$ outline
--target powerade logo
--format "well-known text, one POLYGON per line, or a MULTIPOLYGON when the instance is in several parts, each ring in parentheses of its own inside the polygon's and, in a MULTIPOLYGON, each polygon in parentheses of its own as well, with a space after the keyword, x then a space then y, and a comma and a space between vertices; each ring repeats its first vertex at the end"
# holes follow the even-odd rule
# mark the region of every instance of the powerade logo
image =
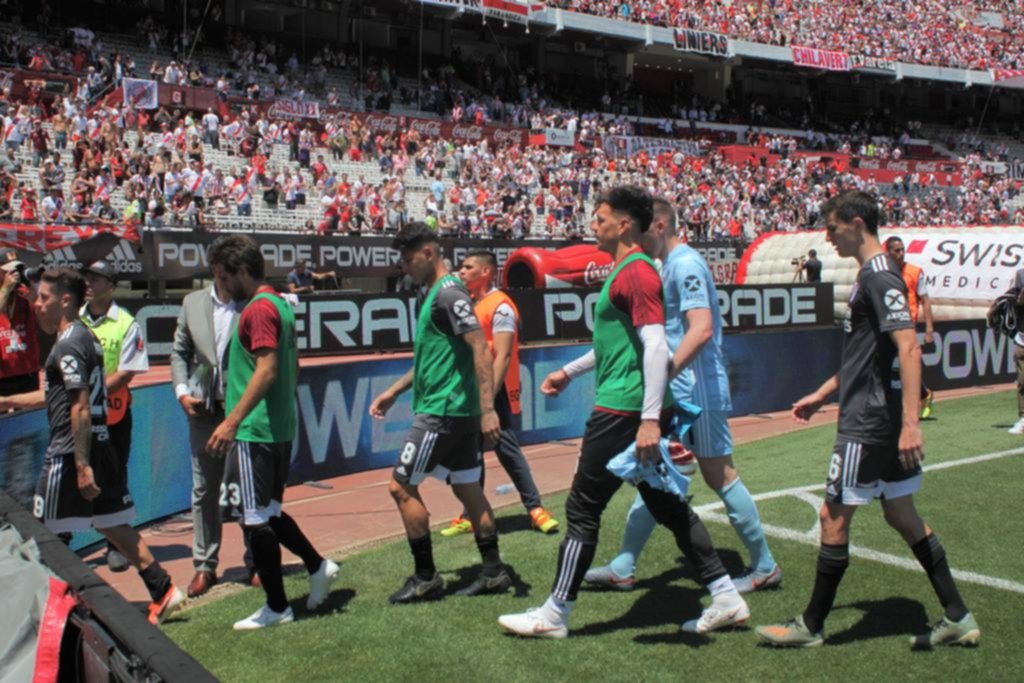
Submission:
POLYGON ((815 287, 775 287, 747 288, 743 287, 728 291, 724 289, 718 289, 718 301, 724 327, 746 329, 795 325, 809 325, 820 324, 816 309, 817 294, 815 287))

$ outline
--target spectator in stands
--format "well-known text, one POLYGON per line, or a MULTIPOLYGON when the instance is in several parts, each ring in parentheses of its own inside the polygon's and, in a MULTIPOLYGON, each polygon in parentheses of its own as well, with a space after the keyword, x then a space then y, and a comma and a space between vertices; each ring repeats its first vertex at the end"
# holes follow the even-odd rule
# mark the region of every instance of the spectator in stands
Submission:
POLYGON ((0 396, 10 396, 39 390, 39 346, 34 313, 31 299, 30 284, 26 276, 26 265, 17 258, 16 252, 7 252, 0 270, 0 342, 0 396))
POLYGON ((317 273, 309 268, 309 263, 303 260, 296 261, 295 267, 287 276, 287 285, 289 293, 313 293, 316 289, 315 283, 330 278, 336 278, 336 274, 333 270, 322 273, 317 273))

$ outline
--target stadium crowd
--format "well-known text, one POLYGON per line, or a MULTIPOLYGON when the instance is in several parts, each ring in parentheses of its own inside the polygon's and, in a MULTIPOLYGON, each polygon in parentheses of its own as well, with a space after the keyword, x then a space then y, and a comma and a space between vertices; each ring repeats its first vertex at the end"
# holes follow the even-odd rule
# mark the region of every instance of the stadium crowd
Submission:
POLYGON ((584 234, 591 197, 610 183, 633 182, 677 201, 681 219, 699 238, 752 237, 764 231, 802 229, 816 224, 815 205, 845 188, 866 189, 883 197, 897 224, 959 224, 1020 222, 1024 215, 1007 204, 1019 192, 1019 182, 987 176, 977 153, 966 156, 962 185, 954 189, 941 187, 935 173, 905 173, 889 185, 838 170, 830 164, 796 155, 797 150, 837 150, 868 158, 901 159, 901 141, 860 136, 826 136, 811 131, 804 137, 772 135, 751 129, 744 142, 781 158, 777 164, 729 161, 706 141, 686 149, 671 149, 671 140, 653 154, 640 150, 627 159, 602 145, 604 131, 631 132, 631 125, 583 115, 575 147, 529 147, 485 141, 463 142, 424 135, 411 124, 391 132, 370 130, 358 117, 341 113, 322 126, 270 118, 253 107, 226 123, 211 109, 203 114, 101 107, 88 114, 80 101, 69 98, 55 100, 48 122, 39 107, 2 101, 4 153, 0 160, 0 218, 51 223, 126 222, 153 227, 180 223, 208 229, 230 216, 249 218, 254 205, 301 215, 303 229, 320 232, 373 233, 396 230, 412 218, 424 218, 443 234, 572 237, 584 234), (420 188, 421 199, 411 202, 409 187, 420 188))
POLYGON ((817 0, 772 0, 768 2, 720 3, 701 0, 552 0, 546 4, 574 11, 647 24, 710 31, 753 42, 774 45, 797 45, 904 62, 965 69, 1024 68, 1024 40, 1021 33, 1024 23, 1016 0, 994 0, 983 2, 931 0, 909 3, 898 0, 859 0, 848 2, 821 2, 817 0), (999 28, 988 25, 982 13, 986 10, 1000 14, 1004 24, 999 28))

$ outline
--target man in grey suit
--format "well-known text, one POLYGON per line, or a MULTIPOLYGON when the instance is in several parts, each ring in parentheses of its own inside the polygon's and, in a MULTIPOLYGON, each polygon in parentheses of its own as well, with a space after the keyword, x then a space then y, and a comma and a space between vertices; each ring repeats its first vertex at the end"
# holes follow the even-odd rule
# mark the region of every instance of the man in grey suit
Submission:
POLYGON ((223 373, 226 350, 238 319, 240 309, 226 292, 222 292, 214 285, 186 295, 178 319, 170 358, 172 381, 177 399, 188 417, 193 471, 192 507, 194 523, 193 559, 196 572, 188 587, 188 597, 197 597, 207 592, 217 581, 216 568, 218 563, 221 539, 221 525, 219 497, 226 459, 206 453, 206 444, 216 426, 224 420, 224 390, 223 373))

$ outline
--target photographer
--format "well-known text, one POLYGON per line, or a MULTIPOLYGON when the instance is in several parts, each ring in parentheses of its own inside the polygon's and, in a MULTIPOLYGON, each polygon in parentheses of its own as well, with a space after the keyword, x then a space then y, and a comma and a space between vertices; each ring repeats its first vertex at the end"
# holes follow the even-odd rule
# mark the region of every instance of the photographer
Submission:
POLYGON ((31 284, 26 274, 25 264, 18 260, 14 252, 9 252, 0 270, 3 277, 0 286, 0 396, 7 396, 39 390, 39 347, 36 323, 31 301, 31 284))
POLYGON ((821 282, 822 263, 817 258, 816 250, 810 249, 807 256, 799 259, 794 259, 791 263, 797 267, 798 272, 801 276, 801 280, 805 276, 807 283, 821 282))

